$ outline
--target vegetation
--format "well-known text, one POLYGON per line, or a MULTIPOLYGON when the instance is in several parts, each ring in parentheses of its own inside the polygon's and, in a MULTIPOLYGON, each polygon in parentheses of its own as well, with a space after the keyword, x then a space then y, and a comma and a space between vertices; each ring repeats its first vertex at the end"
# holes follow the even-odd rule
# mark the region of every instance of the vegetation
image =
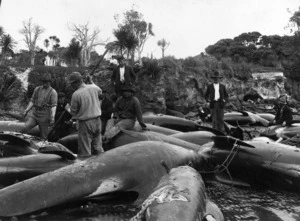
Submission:
POLYGON ((164 58, 165 54, 164 54, 166 49, 167 49, 170 44, 170 42, 167 42, 164 38, 162 39, 157 42, 157 43, 160 48, 161 48, 162 52, 162 58, 164 58))
POLYGON ((113 51, 114 51, 121 55, 127 54, 127 58, 129 58, 130 54, 134 54, 134 52, 138 45, 138 40, 131 30, 123 26, 120 26, 118 29, 114 30, 113 31, 114 36, 116 37, 117 41, 118 42, 112 50, 113 51))
POLYGON ((36 24, 33 24, 32 19, 33 18, 31 18, 26 21, 23 21, 23 27, 20 31, 20 32, 24 37, 24 39, 23 39, 27 46, 30 54, 30 64, 33 65, 35 64, 35 58, 37 50, 37 41, 41 35, 45 30, 45 29, 40 26, 36 24))
MULTIPOLYGON (((118 25, 119 29, 123 29, 127 30, 133 34, 137 40, 137 44, 136 49, 138 56, 138 60, 141 65, 142 65, 142 54, 146 41, 152 36, 154 36, 153 28, 152 23, 148 23, 143 19, 143 15, 137 11, 133 9, 130 10, 125 12, 124 15, 124 20, 118 25)), ((118 23, 119 19, 119 15, 115 15, 115 19, 118 23)), ((134 50, 132 53, 132 61, 134 58, 134 50)))

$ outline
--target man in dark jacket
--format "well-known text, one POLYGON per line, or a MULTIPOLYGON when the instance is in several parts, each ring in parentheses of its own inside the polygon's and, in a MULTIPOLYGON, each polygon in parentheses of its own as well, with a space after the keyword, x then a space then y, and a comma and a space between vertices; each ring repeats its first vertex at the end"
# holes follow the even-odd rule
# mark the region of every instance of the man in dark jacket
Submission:
POLYGON ((103 137, 103 142, 107 142, 121 131, 121 129, 125 129, 129 130, 133 128, 135 124, 136 120, 138 121, 143 130, 147 130, 147 128, 144 122, 143 121, 142 113, 140 103, 138 99, 132 94, 136 91, 130 86, 124 86, 122 89, 122 96, 118 98, 118 99, 115 105, 113 116, 115 123, 110 129, 107 125, 106 131, 103 137))
POLYGON ((122 88, 123 87, 127 85, 134 85, 134 84, 136 80, 136 75, 132 68, 131 67, 126 65, 123 56, 118 56, 116 58, 119 64, 113 71, 111 78, 111 81, 114 86, 115 92, 117 97, 119 97, 121 96, 122 88))
POLYGON ((224 123, 224 108, 225 104, 228 100, 228 94, 226 90, 225 85, 219 83, 219 82, 222 77, 218 71, 215 71, 213 75, 210 77, 212 78, 214 83, 209 85, 207 89, 204 97, 206 101, 210 103, 211 114, 212 122, 212 127, 220 131, 225 132, 224 123))

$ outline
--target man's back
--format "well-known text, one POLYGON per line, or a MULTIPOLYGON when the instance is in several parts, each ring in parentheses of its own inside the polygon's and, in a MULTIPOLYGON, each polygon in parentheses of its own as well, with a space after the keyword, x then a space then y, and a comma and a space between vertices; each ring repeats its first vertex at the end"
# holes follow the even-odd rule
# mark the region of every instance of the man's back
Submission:
POLYGON ((101 89, 95 85, 89 85, 83 84, 79 89, 75 91, 73 95, 72 94, 71 107, 72 107, 71 112, 75 113, 75 118, 79 120, 85 120, 97 117, 101 115, 101 111, 99 98, 98 96, 100 92, 101 94, 101 89))

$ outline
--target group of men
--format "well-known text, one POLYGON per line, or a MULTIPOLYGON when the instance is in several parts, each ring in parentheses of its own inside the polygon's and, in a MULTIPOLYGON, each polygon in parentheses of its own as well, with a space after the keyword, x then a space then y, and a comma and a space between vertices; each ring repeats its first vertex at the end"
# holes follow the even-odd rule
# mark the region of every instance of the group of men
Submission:
MULTIPOLYGON (((139 101, 134 95, 135 92, 134 85, 136 81, 136 76, 133 70, 130 66, 125 65, 124 56, 118 56, 117 60, 119 64, 113 71, 111 78, 111 82, 114 88, 118 100, 114 104, 105 90, 103 90, 94 83, 88 84, 84 83, 82 75, 78 72, 74 72, 69 75, 69 84, 73 93, 71 98, 67 105, 65 102, 57 102, 59 97, 64 97, 64 95, 55 91, 51 86, 51 75, 45 74, 42 79, 43 84, 35 89, 28 105, 24 112, 24 118, 33 107, 34 109, 31 115, 28 119, 25 124, 24 132, 39 124, 40 134, 41 138, 47 139, 48 133, 48 129, 61 115, 67 111, 73 119, 77 121, 78 129, 78 155, 82 157, 87 157, 99 154, 103 152, 102 142, 108 142, 123 129, 132 129, 135 125, 136 119, 144 131, 148 129, 143 121, 141 106, 139 101), (110 123, 106 128, 107 121, 114 122, 110 123)), ((216 70, 211 77, 214 83, 208 85, 207 89, 204 96, 209 105, 213 128, 224 132, 224 109, 225 105, 228 100, 228 94, 224 85, 220 83, 221 74, 216 70)), ((274 122, 284 123, 281 121, 287 122, 288 127, 290 124, 290 114, 286 105, 278 111, 274 122), (282 119, 282 116, 289 116, 288 120, 282 119)))
MULTIPOLYGON (((71 114, 73 119, 76 120, 78 127, 78 156, 84 158, 93 155, 97 155, 104 152, 102 145, 102 138, 106 143, 123 129, 132 129, 137 119, 142 129, 146 130, 147 128, 143 121, 141 106, 139 101, 134 95, 134 84, 136 80, 136 76, 133 70, 130 66, 125 65, 123 56, 116 57, 119 64, 113 71, 111 79, 118 100, 114 104, 109 98, 107 91, 103 90, 95 84, 88 84, 84 83, 82 75, 78 72, 74 72, 69 75, 68 82, 74 92, 69 103, 64 105, 65 110, 71 114), (107 130, 105 130, 106 122, 111 119, 115 124, 107 130)), ((61 111, 61 106, 59 114, 55 114, 58 107, 58 94, 51 86, 51 75, 45 74, 41 80, 43 82, 42 86, 36 87, 31 98, 29 103, 24 112, 24 118, 32 108, 34 109, 25 124, 25 129, 21 132, 25 132, 39 124, 40 134, 41 138, 47 139, 49 126, 53 125, 56 117, 58 121, 58 115, 62 115, 65 111, 61 111)))
MULTIPOLYGON (((224 108, 227 101, 228 103, 228 94, 225 85, 221 84, 220 80, 223 76, 217 71, 210 77, 213 79, 213 83, 208 86, 204 96, 205 100, 209 102, 210 111, 212 122, 212 127, 220 131, 225 132, 224 123, 224 108)), ((277 124, 284 126, 291 126, 293 118, 291 109, 288 103, 288 97, 286 94, 282 94, 275 102, 276 103, 275 108, 276 114, 274 120, 271 121, 269 125, 277 124)), ((202 110, 201 108, 202 112, 205 112, 202 110)))

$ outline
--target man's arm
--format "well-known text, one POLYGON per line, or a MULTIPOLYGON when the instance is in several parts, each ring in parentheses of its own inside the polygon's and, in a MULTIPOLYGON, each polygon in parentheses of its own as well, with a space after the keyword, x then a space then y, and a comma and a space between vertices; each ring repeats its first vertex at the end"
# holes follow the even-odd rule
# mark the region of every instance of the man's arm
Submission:
POLYGON ((133 69, 133 68, 129 66, 128 68, 129 70, 130 75, 133 81, 133 83, 135 83, 137 79, 136 74, 133 69))
POLYGON ((58 97, 57 92, 53 89, 51 93, 50 102, 50 124, 53 124, 55 121, 55 116, 57 107, 57 103, 58 97))
POLYGON ((224 91, 224 98, 225 102, 228 102, 229 96, 226 89, 225 85, 223 85, 224 91))
POLYGON ((37 95, 37 92, 38 88, 37 86, 34 90, 34 91, 28 105, 27 106, 23 113, 23 117, 25 118, 28 113, 32 108, 34 105, 34 101, 37 95))
POLYGON ((114 67, 113 72, 111 76, 111 82, 114 86, 115 84, 115 80, 117 72, 116 74, 117 70, 117 68, 115 68, 114 67))
POLYGON ((115 104, 115 106, 113 112, 113 118, 119 118, 119 113, 120 107, 121 97, 119 98, 118 99, 115 104))
POLYGON ((210 85, 208 85, 207 89, 204 95, 204 99, 208 102, 210 102, 209 98, 210 92, 210 85))
POLYGON ((75 94, 73 94, 71 100, 70 109, 70 113, 74 119, 74 115, 75 117, 79 111, 79 104, 78 99, 75 94))

